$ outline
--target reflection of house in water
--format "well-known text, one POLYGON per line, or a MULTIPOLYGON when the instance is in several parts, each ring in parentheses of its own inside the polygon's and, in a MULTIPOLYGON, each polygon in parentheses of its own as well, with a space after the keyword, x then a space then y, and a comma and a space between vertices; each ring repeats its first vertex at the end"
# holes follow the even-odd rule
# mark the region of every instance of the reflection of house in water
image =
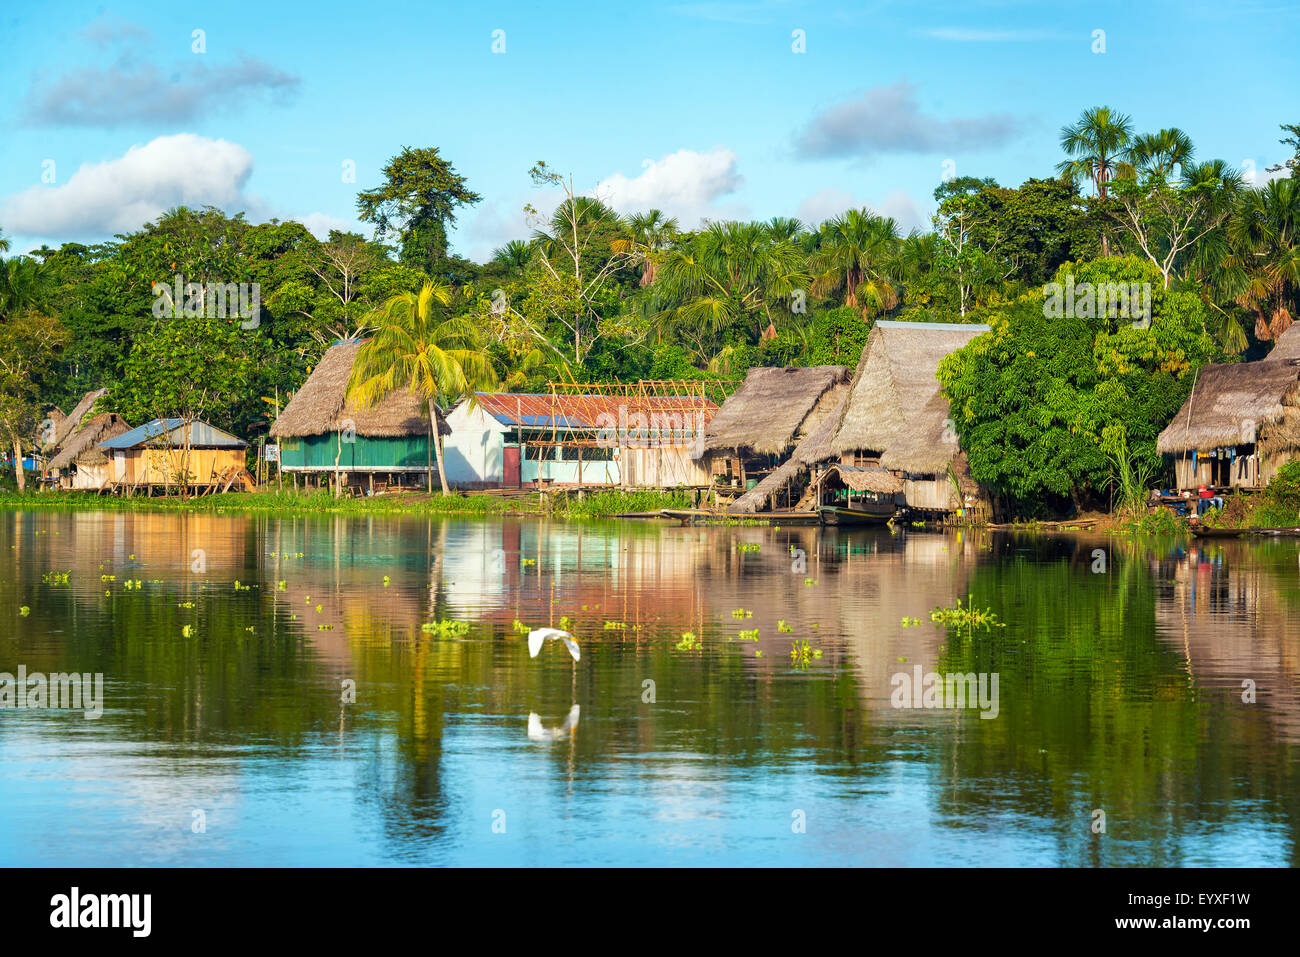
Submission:
POLYGON ((1279 735, 1288 738, 1300 738, 1300 628, 1294 604, 1285 604, 1285 595, 1294 594, 1296 570, 1294 549, 1278 546, 1287 553, 1284 562, 1273 564, 1276 553, 1269 547, 1232 543, 1191 547, 1174 566, 1170 590, 1158 601, 1156 616, 1158 634, 1168 647, 1183 658, 1190 681, 1198 688, 1226 694, 1232 707, 1257 708, 1276 723, 1279 735), (1255 681, 1257 704, 1242 703, 1243 680, 1255 681))

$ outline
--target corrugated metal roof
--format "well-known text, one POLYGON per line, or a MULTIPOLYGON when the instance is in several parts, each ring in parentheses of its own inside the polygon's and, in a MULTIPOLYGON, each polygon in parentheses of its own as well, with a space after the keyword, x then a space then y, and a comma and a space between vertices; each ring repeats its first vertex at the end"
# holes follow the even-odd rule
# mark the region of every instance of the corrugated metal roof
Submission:
POLYGON ((479 407, 503 425, 565 429, 590 430, 601 428, 597 420, 602 413, 612 414, 617 422, 620 406, 626 407, 629 415, 659 411, 667 413, 697 409, 710 418, 717 409, 717 405, 708 399, 686 396, 565 395, 510 393, 475 393, 479 407))
MULTIPOLYGON (((128 449, 144 444, 182 446, 186 444, 185 432, 182 428, 183 420, 179 418, 169 418, 164 420, 156 419, 100 444, 99 448, 118 449, 128 449)), ((188 445, 193 448, 231 448, 246 447, 248 443, 205 422, 195 421, 190 423, 188 445)))

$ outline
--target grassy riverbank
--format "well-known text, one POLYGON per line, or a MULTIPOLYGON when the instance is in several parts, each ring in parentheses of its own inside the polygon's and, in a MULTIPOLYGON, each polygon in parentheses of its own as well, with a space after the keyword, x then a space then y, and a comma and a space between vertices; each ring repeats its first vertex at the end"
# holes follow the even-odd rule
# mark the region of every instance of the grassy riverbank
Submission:
POLYGON ((145 511, 309 513, 443 515, 489 516, 503 515, 548 515, 577 518, 601 518, 628 512, 690 507, 689 494, 644 490, 608 490, 585 494, 580 500, 576 493, 550 492, 544 501, 537 493, 513 497, 480 493, 444 495, 410 494, 336 499, 327 492, 295 493, 270 491, 232 492, 182 500, 179 496, 124 497, 65 491, 30 491, 23 496, 11 491, 0 491, 0 508, 47 508, 122 511, 145 511))

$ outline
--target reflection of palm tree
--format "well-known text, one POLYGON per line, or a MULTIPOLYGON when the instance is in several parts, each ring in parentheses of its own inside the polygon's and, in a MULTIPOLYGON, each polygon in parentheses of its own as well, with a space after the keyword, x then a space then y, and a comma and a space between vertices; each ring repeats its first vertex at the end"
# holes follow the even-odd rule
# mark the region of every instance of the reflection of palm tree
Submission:
POLYGON ((417 394, 427 411, 443 495, 450 495, 445 472, 437 406, 439 397, 454 399, 481 387, 494 388, 495 380, 490 361, 479 345, 476 328, 467 319, 445 319, 440 309, 452 301, 449 287, 427 282, 418 294, 405 293, 392 297, 377 311, 375 335, 360 348, 348 386, 348 398, 362 408, 373 406, 393 391, 408 388, 417 394))

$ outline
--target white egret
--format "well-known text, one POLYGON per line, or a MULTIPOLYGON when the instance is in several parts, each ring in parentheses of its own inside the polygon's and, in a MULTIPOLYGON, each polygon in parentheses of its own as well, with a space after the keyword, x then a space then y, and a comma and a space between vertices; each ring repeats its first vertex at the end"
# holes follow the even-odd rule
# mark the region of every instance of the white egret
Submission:
POLYGON ((555 741, 569 736, 577 726, 580 715, 580 708, 579 704, 573 704, 566 718, 561 726, 557 728, 545 728, 542 724, 540 716, 534 712, 530 712, 528 722, 528 737, 535 741, 555 741))
POLYGON ((580 649, 573 635, 565 631, 548 627, 532 630, 528 636, 528 644, 530 657, 536 657, 539 653, 545 640, 557 638, 563 642, 575 662, 580 661, 580 649))

